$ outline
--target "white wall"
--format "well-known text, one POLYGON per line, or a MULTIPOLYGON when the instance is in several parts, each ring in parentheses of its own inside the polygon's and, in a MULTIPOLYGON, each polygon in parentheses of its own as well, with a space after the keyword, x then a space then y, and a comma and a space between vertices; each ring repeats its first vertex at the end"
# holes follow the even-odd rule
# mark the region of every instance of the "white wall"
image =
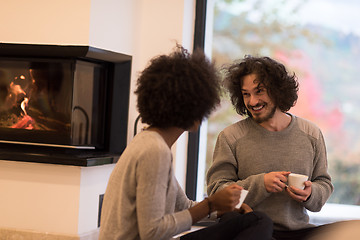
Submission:
MULTIPOLYGON (((0 42, 9 43, 53 44, 58 45, 87 45, 127 54, 133 56, 131 88, 129 110, 129 121, 128 142, 132 139, 134 121, 137 116, 136 105, 136 98, 133 93, 137 76, 151 58, 157 55, 170 52, 174 47, 176 42, 183 44, 187 49, 192 49, 194 14, 195 0, 76 0, 31 0, 0 0, 0 42)), ((10 228, 35 231, 79 235, 92 230, 97 223, 98 199, 99 194, 105 192, 108 177, 114 165, 102 166, 87 168, 46 164, 4 161, 0 161, 0 228, 10 228)), ((173 149, 176 159, 175 164, 176 174, 183 186, 185 182, 186 152, 187 135, 184 135, 173 149)))
POLYGON ((99 195, 104 194, 104 190, 106 189, 107 183, 114 166, 114 163, 109 165, 98 166, 90 167, 81 167, 81 172, 80 181, 79 192, 80 190, 79 197, 78 222, 78 226, 77 233, 80 235, 84 233, 88 233, 92 231, 97 228, 98 224, 99 202, 99 195))
POLYGON ((50 1, 46 0, 18 0, 14 1, 10 0, 0 0, 0 42, 23 43, 63 44, 82 45, 87 45, 89 37, 90 2, 90 0, 54 0, 50 1))
POLYGON ((4 228, 34 230, 41 232, 48 232, 64 234, 77 234, 78 226, 78 216, 80 189, 80 168, 73 166, 64 166, 49 164, 41 164, 24 162, 0 161, 0 228, 4 228))

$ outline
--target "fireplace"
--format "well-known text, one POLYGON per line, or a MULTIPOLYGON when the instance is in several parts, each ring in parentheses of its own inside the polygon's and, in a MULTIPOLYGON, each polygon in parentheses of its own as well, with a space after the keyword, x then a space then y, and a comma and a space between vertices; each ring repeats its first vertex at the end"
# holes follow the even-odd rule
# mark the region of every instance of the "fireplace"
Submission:
POLYGON ((131 63, 131 56, 87 46, 72 46, 21 44, 8 44, 0 43, 0 160, 6 160, 25 161, 90 166, 115 162, 126 146, 131 63))

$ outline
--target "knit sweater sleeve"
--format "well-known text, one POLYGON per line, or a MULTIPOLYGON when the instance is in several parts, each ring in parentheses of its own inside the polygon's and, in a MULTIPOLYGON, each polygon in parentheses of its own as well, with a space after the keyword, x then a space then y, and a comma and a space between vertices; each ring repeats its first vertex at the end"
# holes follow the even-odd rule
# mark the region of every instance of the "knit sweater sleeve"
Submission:
POLYGON ((207 173, 206 179, 207 183, 207 192, 209 196, 213 194, 220 189, 224 188, 225 186, 237 181, 237 173, 236 175, 237 168, 237 164, 238 164, 232 151, 231 145, 228 142, 223 132, 221 132, 218 136, 214 151, 213 162, 207 173))
POLYGON ((312 192, 310 196, 306 202, 304 202, 304 207, 313 212, 317 212, 321 210, 322 207, 326 202, 332 193, 334 188, 331 182, 331 178, 328 172, 328 166, 326 150, 324 139, 322 134, 320 130, 316 129, 314 133, 309 132, 315 139, 314 149, 315 155, 313 172, 311 177, 312 185, 312 192))
MULTIPOLYGON (((139 161, 137 167, 137 186, 136 193, 137 197, 136 204, 137 214, 139 227, 139 231, 141 239, 168 239, 177 234, 191 228, 192 220, 190 213, 187 209, 191 204, 191 201, 181 194, 181 189, 179 188, 169 189, 169 183, 174 180, 171 168, 170 151, 159 151, 147 151, 153 154, 146 154, 147 161, 139 161), (177 210, 182 210, 172 213, 166 213, 165 205, 168 200, 169 191, 177 191, 176 196, 176 206, 177 210)), ((176 182, 176 186, 178 186, 177 181, 176 182)))
POLYGON ((181 187, 179 183, 176 180, 177 187, 178 189, 176 199, 175 212, 180 211, 191 208, 192 207, 198 203, 189 199, 188 198, 184 191, 181 187))
POLYGON ((249 194, 247 198, 251 197, 253 206, 262 201, 271 194, 266 191, 264 183, 264 173, 255 174, 243 179, 239 179, 238 174, 238 168, 241 168, 235 152, 235 143, 246 133, 238 129, 239 126, 233 125, 227 128, 219 134, 216 144, 213 157, 213 162, 207 174, 207 184, 208 186, 207 191, 209 195, 213 194, 220 189, 233 183, 236 183, 245 189, 249 190, 249 194), (253 188, 256 191, 252 191, 253 188))

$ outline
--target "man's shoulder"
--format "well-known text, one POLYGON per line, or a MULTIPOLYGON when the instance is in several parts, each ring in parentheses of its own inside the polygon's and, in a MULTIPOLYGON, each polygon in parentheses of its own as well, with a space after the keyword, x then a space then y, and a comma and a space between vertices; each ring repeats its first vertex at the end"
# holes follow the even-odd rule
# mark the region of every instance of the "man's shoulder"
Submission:
POLYGON ((246 135, 249 130, 250 127, 248 118, 244 119, 243 119, 225 128, 220 134, 225 136, 226 138, 235 140, 242 137, 246 135))
POLYGON ((299 117, 295 116, 296 122, 297 125, 300 130, 305 133, 317 139, 322 135, 320 128, 313 122, 312 122, 309 120, 299 117))

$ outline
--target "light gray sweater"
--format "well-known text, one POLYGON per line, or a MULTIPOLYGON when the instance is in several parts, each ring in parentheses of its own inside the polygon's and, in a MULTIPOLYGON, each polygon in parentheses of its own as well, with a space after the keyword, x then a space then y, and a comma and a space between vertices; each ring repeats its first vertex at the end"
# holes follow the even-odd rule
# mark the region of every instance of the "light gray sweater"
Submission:
POLYGON ((276 132, 266 130, 250 118, 242 120, 226 128, 219 134, 214 152, 213 163, 207 174, 208 194, 212 194, 227 185, 235 182, 249 191, 245 202, 255 210, 266 213, 274 222, 274 230, 295 230, 311 226, 305 208, 314 212, 319 211, 333 192, 333 186, 329 175, 325 144, 320 129, 308 121, 292 115, 292 119, 290 124, 286 129, 276 132), (264 183, 264 174, 274 171, 290 171, 296 173, 308 175, 312 183, 312 193, 306 202, 300 203, 290 198, 286 192, 276 193, 270 193, 266 191, 264 183))
POLYGON ((171 151, 163 139, 158 133, 151 131, 143 131, 134 137, 132 141, 125 150, 116 165, 110 177, 104 198, 102 210, 100 232, 99 240, 126 239, 154 239, 159 240, 164 239, 168 239, 177 234, 190 229, 192 223, 192 219, 190 213, 187 209, 195 203, 188 199, 175 178, 173 171, 171 151))

